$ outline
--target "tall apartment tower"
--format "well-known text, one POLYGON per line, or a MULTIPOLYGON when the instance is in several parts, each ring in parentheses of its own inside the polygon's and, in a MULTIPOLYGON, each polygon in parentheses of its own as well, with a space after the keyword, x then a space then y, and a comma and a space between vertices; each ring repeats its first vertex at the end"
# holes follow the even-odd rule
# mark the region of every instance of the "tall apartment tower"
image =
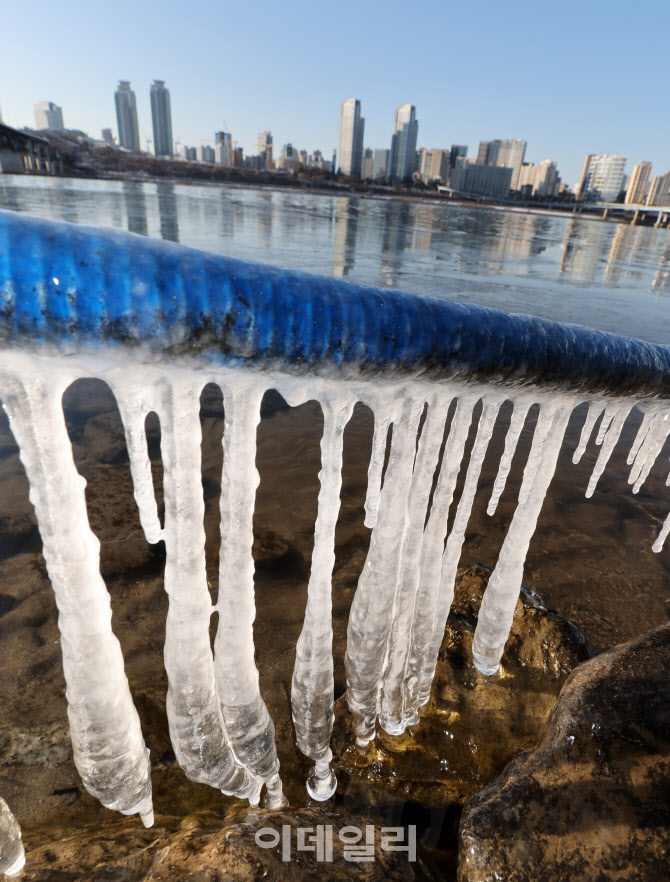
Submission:
POLYGON ((41 102, 34 105, 36 128, 40 130, 44 129, 51 130, 64 130, 62 108, 51 102, 41 102))
POLYGON ((129 81, 120 81, 115 94, 115 100, 117 120, 117 125, 119 136, 119 145, 123 148, 134 153, 140 152, 140 144, 136 100, 135 92, 131 90, 129 81))
POLYGON ((395 131, 392 139, 389 160, 389 182, 399 182, 411 177, 416 169, 416 148, 418 133, 418 124, 415 107, 409 104, 398 106, 395 116, 395 131))
POLYGON ((577 191, 577 199, 594 201, 613 202, 618 196, 623 186, 625 171, 626 157, 616 155, 587 155, 585 161, 579 185, 577 191))
POLYGON ((173 143, 170 98, 169 92, 164 81, 154 80, 151 89, 151 105, 154 145, 154 155, 159 156, 173 156, 173 143))
POLYGON ((651 170, 651 162, 641 162, 634 167, 626 192, 625 199, 625 204, 644 204, 646 193, 651 170))
POLYGON ((364 120, 361 116, 361 104, 359 100, 352 98, 344 101, 341 106, 340 123, 340 134, 339 165, 342 173, 349 176, 361 178, 362 169, 364 120))
POLYGON ((226 167, 233 167, 233 155, 232 134, 225 132, 216 132, 215 137, 216 164, 226 167))
POLYGON ((272 168, 273 162, 273 139, 270 131, 266 131, 258 135, 258 151, 261 161, 261 168, 264 169, 272 168))
POLYGON ((663 175, 654 177, 651 183, 650 191, 647 200, 648 206, 659 206, 661 207, 670 206, 670 172, 663 175))

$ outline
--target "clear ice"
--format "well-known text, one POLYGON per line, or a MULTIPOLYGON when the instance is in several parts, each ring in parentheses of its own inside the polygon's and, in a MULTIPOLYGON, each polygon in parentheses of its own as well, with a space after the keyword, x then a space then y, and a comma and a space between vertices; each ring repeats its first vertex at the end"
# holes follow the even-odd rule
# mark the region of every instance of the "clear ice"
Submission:
MULTIPOLYGON (((149 756, 127 682, 120 645, 112 630, 109 594, 100 573, 99 544, 88 523, 83 479, 76 469, 62 409, 62 393, 79 377, 103 377, 114 392, 124 426, 140 520, 148 543, 165 542, 164 586, 169 599, 164 658, 169 684, 166 706, 175 757, 188 777, 256 805, 265 786, 265 805, 275 810, 285 804, 272 720, 260 691, 253 636, 254 608, 253 517, 257 485, 256 439, 262 396, 276 388, 291 406, 317 399, 324 414, 318 510, 304 624, 296 648, 291 700, 298 747, 313 763, 306 789, 315 800, 330 799, 337 787, 330 744, 334 715, 332 580, 341 486, 344 431, 357 401, 368 405, 375 416, 364 521, 372 529, 369 549, 349 614, 346 655, 347 699, 360 749, 374 738, 377 725, 395 736, 419 722, 419 709, 428 702, 464 542, 489 443, 503 403, 512 402, 511 416, 488 508, 493 515, 505 487, 523 430, 534 407, 539 411, 514 514, 483 598, 473 644, 473 664, 486 676, 498 671, 521 586, 527 552, 559 458, 568 421, 576 405, 589 403, 573 462, 580 460, 600 419, 595 443, 601 447, 585 495, 593 495, 635 401, 590 399, 579 394, 478 385, 465 380, 444 382, 310 378, 178 362, 178 366, 143 361, 142 355, 113 355, 111 351, 60 356, 5 351, 0 366, 0 394, 26 470, 58 610, 74 759, 86 789, 108 807, 153 823, 149 756), (218 596, 213 604, 207 582, 201 463, 200 393, 210 381, 222 388, 225 411, 220 507, 221 541, 218 596), (151 412, 160 419, 165 501, 164 526, 159 522, 144 424, 151 412), (214 612, 218 619, 213 650, 208 633, 214 612), (463 474, 463 488, 456 502, 457 482, 463 474)), ((638 402, 644 416, 628 458, 633 493, 640 490, 670 433, 670 405, 648 400, 638 402)), ((19 827, 4 801, 0 801, 0 871, 18 873, 24 859, 19 827)), ((670 530, 670 514, 652 548, 658 553, 670 530)))

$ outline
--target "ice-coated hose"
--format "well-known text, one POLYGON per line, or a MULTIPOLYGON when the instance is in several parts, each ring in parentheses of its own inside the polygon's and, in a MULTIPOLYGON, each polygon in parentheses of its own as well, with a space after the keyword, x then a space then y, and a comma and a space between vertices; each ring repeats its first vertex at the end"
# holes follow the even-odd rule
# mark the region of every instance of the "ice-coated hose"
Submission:
POLYGON ((204 253, 172 243, 112 230, 44 220, 0 210, 0 345, 53 343, 68 347, 109 342, 133 346, 143 344, 157 355, 193 355, 229 364, 244 363, 296 373, 421 376, 432 379, 455 377, 518 385, 531 385, 623 396, 670 398, 670 348, 590 329, 482 307, 379 289, 204 253))

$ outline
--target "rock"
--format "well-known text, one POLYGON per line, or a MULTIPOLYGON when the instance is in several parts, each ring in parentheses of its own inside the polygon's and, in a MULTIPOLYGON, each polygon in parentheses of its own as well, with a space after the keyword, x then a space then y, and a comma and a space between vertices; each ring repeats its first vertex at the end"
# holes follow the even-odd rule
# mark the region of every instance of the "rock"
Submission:
POLYGON ((657 880, 670 879, 670 624, 608 651, 580 666, 565 683, 550 719, 546 735, 537 748, 514 759, 499 779, 472 798, 463 813, 460 830, 459 882, 479 882, 501 879, 511 882, 542 882, 546 880, 657 880))
POLYGON ((103 825, 95 829, 82 829, 32 850, 28 849, 26 870, 21 878, 27 882, 69 882, 76 879, 82 882, 137 882, 147 878, 157 882, 189 879, 198 882, 249 882, 253 880, 360 880, 364 882, 376 880, 429 880, 438 878, 430 861, 418 846, 415 861, 404 851, 391 851, 382 847, 381 825, 369 817, 343 816, 320 808, 288 809, 278 812, 239 808, 224 819, 211 812, 188 816, 171 832, 175 820, 158 817, 156 828, 144 830, 135 818, 103 825), (364 832, 371 823, 374 827, 374 847, 369 862, 353 862, 346 857, 339 835, 344 827, 353 826, 364 832), (324 849, 319 856, 315 850, 298 849, 298 832, 303 829, 302 846, 313 846, 318 824, 324 827, 324 849), (283 860, 284 838, 288 832, 287 860, 283 860), (328 854, 325 844, 330 837, 332 841, 332 856, 328 854), (266 829, 258 839, 257 832, 266 829))
POLYGON ((349 713, 344 698, 337 703, 334 749, 340 770, 352 779, 434 806, 463 805, 473 794, 496 778, 514 756, 538 743, 559 690, 573 668, 592 654, 583 636, 569 622, 544 608, 537 594, 526 589, 517 604, 511 635, 498 674, 488 679, 477 672, 472 663, 472 640, 481 598, 491 571, 476 565, 460 572, 440 654, 430 702, 424 709, 418 726, 410 728, 400 737, 389 736, 378 728, 377 735, 366 756, 361 758, 354 744, 349 713))

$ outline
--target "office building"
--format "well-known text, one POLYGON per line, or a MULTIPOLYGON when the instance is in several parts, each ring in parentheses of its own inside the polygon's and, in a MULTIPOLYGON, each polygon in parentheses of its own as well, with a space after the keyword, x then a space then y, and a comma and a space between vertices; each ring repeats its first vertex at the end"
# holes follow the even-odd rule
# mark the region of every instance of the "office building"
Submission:
POLYGON ((361 102, 353 97, 344 101, 341 106, 340 125, 339 168, 343 175, 359 178, 361 177, 363 148, 364 120, 361 116, 361 102))
MULTIPOLYGON (((490 143, 489 141, 480 141, 478 151, 477 159, 476 161, 478 165, 488 165, 488 155, 489 151, 490 143)), ((452 167, 456 168, 455 167, 455 162, 452 167)))
POLYGON ((419 151, 419 173, 422 181, 427 184, 432 181, 438 181, 445 184, 449 176, 451 151, 437 149, 429 150, 424 149, 419 151))
POLYGON ((370 148, 365 148, 363 155, 361 175, 363 180, 371 180, 373 176, 374 151, 370 148))
POLYGON ((51 102, 41 102, 34 105, 34 109, 36 125, 37 130, 54 130, 58 131, 64 129, 62 108, 51 102))
POLYGON ((198 149, 198 159, 202 162, 208 164, 215 164, 216 160, 216 152, 214 148, 208 145, 201 145, 198 149))
POLYGON ((642 204, 644 203, 651 170, 651 162, 641 162, 635 166, 631 175, 626 191, 625 200, 625 204, 642 204))
POLYGON ((373 156, 372 179, 375 181, 386 181, 388 177, 390 152, 388 149, 374 149, 373 156))
POLYGON ((449 167, 450 169, 455 167, 457 158, 461 157, 465 158, 467 155, 468 147, 465 145, 451 145, 449 153, 449 167))
POLYGON ((670 171, 661 176, 657 176, 652 179, 651 185, 647 201, 647 205, 652 206, 663 207, 670 206, 670 171))
POLYGON ((261 169, 269 169, 273 168, 273 139, 270 131, 266 131, 258 135, 258 154, 260 158, 261 169))
POLYGON ((216 164, 225 167, 233 167, 233 155, 232 134, 225 132, 217 132, 215 135, 215 142, 216 164))
POLYGON ((111 128, 104 128, 101 132, 102 139, 107 146, 114 147, 115 143, 111 128))
POLYGON ((615 155, 587 155, 577 190, 577 200, 584 201, 615 202, 624 185, 626 157, 615 155))
POLYGON ((519 191, 522 198, 556 198, 559 193, 561 182, 556 163, 550 160, 546 160, 537 165, 526 163, 522 165, 517 175, 517 185, 515 189, 519 191))
POLYGON ((482 165, 462 157, 458 157, 455 166, 450 175, 450 186, 453 190, 468 194, 486 196, 492 198, 505 198, 509 193, 513 171, 510 167, 490 165, 482 165))
POLYGON ((389 168, 388 179, 392 182, 400 182, 411 178, 416 168, 416 148, 418 133, 418 123, 414 106, 409 104, 398 106, 395 116, 395 130, 392 139, 389 160, 389 168))
POLYGON ((136 98, 135 94, 130 87, 130 81, 120 81, 115 94, 115 100, 117 120, 117 125, 119 136, 119 145, 124 149, 134 153, 140 152, 140 145, 136 98))
POLYGON ((165 81, 154 80, 150 92, 154 146, 154 155, 169 157, 173 155, 173 143, 170 98, 169 90, 165 86, 165 81))

